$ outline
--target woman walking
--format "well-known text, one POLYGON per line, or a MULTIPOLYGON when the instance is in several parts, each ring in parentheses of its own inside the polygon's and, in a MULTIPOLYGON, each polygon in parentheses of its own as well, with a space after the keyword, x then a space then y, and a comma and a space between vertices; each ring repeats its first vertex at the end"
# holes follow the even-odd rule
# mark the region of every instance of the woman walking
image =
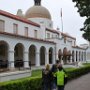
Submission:
POLYGON ((42 80, 43 86, 43 90, 51 90, 51 82, 52 78, 51 80, 52 75, 51 77, 50 67, 49 64, 47 64, 45 69, 42 70, 42 80))

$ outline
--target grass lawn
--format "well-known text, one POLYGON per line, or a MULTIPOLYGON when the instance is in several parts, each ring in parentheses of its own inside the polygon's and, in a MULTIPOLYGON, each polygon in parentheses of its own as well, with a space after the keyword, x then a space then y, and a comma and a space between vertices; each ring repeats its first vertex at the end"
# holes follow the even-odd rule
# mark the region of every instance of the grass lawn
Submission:
POLYGON ((38 70, 33 70, 32 73, 31 77, 39 77, 37 76, 41 77, 42 75, 42 70, 40 69, 38 70))
POLYGON ((90 66, 90 63, 85 63, 82 65, 89 66, 90 66))

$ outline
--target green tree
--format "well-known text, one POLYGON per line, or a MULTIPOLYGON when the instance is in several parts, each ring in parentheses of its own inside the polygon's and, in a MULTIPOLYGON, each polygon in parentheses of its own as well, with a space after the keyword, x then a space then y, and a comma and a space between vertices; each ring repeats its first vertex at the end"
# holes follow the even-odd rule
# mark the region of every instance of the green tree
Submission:
POLYGON ((84 27, 79 30, 84 31, 83 35, 81 36, 85 37, 83 38, 89 41, 90 43, 90 0, 73 0, 71 1, 76 2, 76 6, 78 9, 78 11, 81 17, 85 17, 86 15, 86 19, 84 23, 84 27))

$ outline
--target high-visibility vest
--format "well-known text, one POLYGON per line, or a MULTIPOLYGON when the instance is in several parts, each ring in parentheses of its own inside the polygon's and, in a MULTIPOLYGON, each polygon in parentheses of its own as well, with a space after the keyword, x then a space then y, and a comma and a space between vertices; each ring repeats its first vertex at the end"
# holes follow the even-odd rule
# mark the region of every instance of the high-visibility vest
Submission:
POLYGON ((57 85, 59 85, 63 86, 64 85, 64 81, 65 73, 63 70, 59 71, 59 70, 54 74, 56 74, 57 80, 57 85))

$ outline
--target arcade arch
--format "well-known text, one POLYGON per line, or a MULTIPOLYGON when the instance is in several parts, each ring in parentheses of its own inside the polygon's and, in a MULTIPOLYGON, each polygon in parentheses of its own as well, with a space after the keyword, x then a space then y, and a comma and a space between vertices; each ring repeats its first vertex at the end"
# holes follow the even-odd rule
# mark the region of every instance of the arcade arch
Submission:
POLYGON ((8 52, 9 46, 7 42, 5 41, 0 41, 0 68, 7 68, 8 66, 8 52))
POLYGON ((40 51, 40 65, 45 65, 45 60, 46 48, 43 46, 41 46, 40 51))
POLYGON ((29 65, 34 66, 35 66, 36 62, 36 46, 35 45, 31 45, 29 48, 29 65))
POLYGON ((24 47, 22 43, 19 43, 15 45, 14 52, 14 62, 15 60, 14 64, 16 68, 19 67, 23 67, 24 62, 23 61, 24 51, 24 47))

